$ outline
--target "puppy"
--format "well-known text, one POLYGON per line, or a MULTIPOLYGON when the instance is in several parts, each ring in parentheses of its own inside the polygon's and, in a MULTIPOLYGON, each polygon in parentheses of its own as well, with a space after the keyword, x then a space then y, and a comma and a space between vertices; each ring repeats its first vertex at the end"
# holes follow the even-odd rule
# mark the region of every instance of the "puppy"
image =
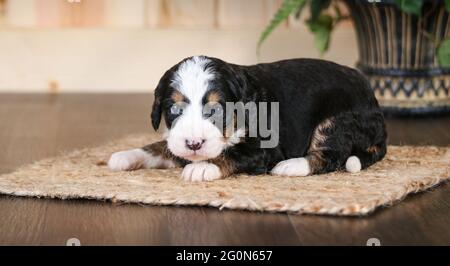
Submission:
POLYGON ((295 59, 249 66, 243 66, 227 63, 219 59, 203 56, 195 56, 183 60, 165 73, 157 86, 151 116, 153 129, 158 129, 163 117, 167 128, 163 141, 140 148, 114 153, 107 164, 112 171, 126 171, 144 168, 161 168, 184 167, 181 178, 188 181, 210 181, 241 173, 253 175, 267 173, 284 176, 304 176, 329 172, 344 169, 353 173, 365 168, 382 159, 386 152, 386 133, 383 115, 366 78, 356 70, 327 61, 312 59, 295 59), (263 135, 260 127, 252 137, 249 130, 262 122, 271 125, 269 130, 276 140, 274 145, 264 145, 272 136, 263 135), (225 111, 229 104, 243 103, 244 107, 225 111), (243 117, 245 121, 239 124, 238 117, 243 117), (250 102, 254 108, 245 108, 250 102))

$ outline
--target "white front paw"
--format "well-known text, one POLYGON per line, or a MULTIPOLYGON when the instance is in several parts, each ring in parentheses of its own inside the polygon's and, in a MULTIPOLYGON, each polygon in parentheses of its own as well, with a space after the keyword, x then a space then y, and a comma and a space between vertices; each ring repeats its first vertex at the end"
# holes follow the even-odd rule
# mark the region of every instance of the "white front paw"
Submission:
POLYGON ((279 162, 272 170, 271 173, 275 175, 290 176, 306 176, 310 174, 310 168, 309 163, 306 159, 302 157, 303 158, 294 158, 279 162))
POLYGON ((183 180, 188 181, 196 182, 205 181, 210 181, 214 180, 219 179, 222 177, 221 171, 220 171, 219 167, 214 164, 205 162, 199 162, 195 163, 192 163, 185 166, 182 172, 181 177, 183 180))
POLYGON ((138 169, 143 167, 144 160, 143 159, 143 151, 139 149, 134 149, 136 150, 132 150, 117 152, 113 154, 112 154, 108 162, 108 167, 113 171, 129 171, 138 169))

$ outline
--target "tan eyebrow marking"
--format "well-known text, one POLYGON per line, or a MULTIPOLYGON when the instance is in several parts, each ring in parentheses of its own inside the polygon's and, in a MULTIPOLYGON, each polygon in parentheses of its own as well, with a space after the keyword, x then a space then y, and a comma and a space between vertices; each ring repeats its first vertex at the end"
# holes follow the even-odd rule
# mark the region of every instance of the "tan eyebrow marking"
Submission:
POLYGON ((172 100, 177 103, 179 102, 183 102, 185 99, 184 95, 180 92, 175 90, 172 94, 171 97, 172 100))
POLYGON ((219 93, 214 91, 210 93, 209 94, 207 98, 208 102, 211 102, 216 103, 220 101, 221 97, 219 93))

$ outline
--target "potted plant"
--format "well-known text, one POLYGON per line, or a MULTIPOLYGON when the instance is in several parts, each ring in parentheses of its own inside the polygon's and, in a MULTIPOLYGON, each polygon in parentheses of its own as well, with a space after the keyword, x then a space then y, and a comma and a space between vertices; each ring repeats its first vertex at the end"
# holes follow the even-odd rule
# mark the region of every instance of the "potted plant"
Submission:
POLYGON ((359 56, 357 68, 367 76, 378 100, 387 114, 427 114, 450 113, 450 0, 340 0, 349 10, 349 17, 342 15, 341 6, 337 0, 285 0, 271 22, 262 33, 258 44, 258 48, 276 27, 293 13, 298 19, 304 10, 309 7, 309 17, 305 22, 315 37, 315 44, 321 53, 325 52, 328 48, 332 31, 343 19, 352 18, 357 37, 359 56))

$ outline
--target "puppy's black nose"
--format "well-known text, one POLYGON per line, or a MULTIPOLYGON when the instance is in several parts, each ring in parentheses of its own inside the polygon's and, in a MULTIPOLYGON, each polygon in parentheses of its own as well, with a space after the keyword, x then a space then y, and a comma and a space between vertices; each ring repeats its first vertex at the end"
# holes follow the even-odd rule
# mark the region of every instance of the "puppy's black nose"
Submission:
POLYGON ((186 145, 189 149, 194 151, 199 150, 202 146, 202 144, 206 141, 204 140, 186 140, 186 145))

